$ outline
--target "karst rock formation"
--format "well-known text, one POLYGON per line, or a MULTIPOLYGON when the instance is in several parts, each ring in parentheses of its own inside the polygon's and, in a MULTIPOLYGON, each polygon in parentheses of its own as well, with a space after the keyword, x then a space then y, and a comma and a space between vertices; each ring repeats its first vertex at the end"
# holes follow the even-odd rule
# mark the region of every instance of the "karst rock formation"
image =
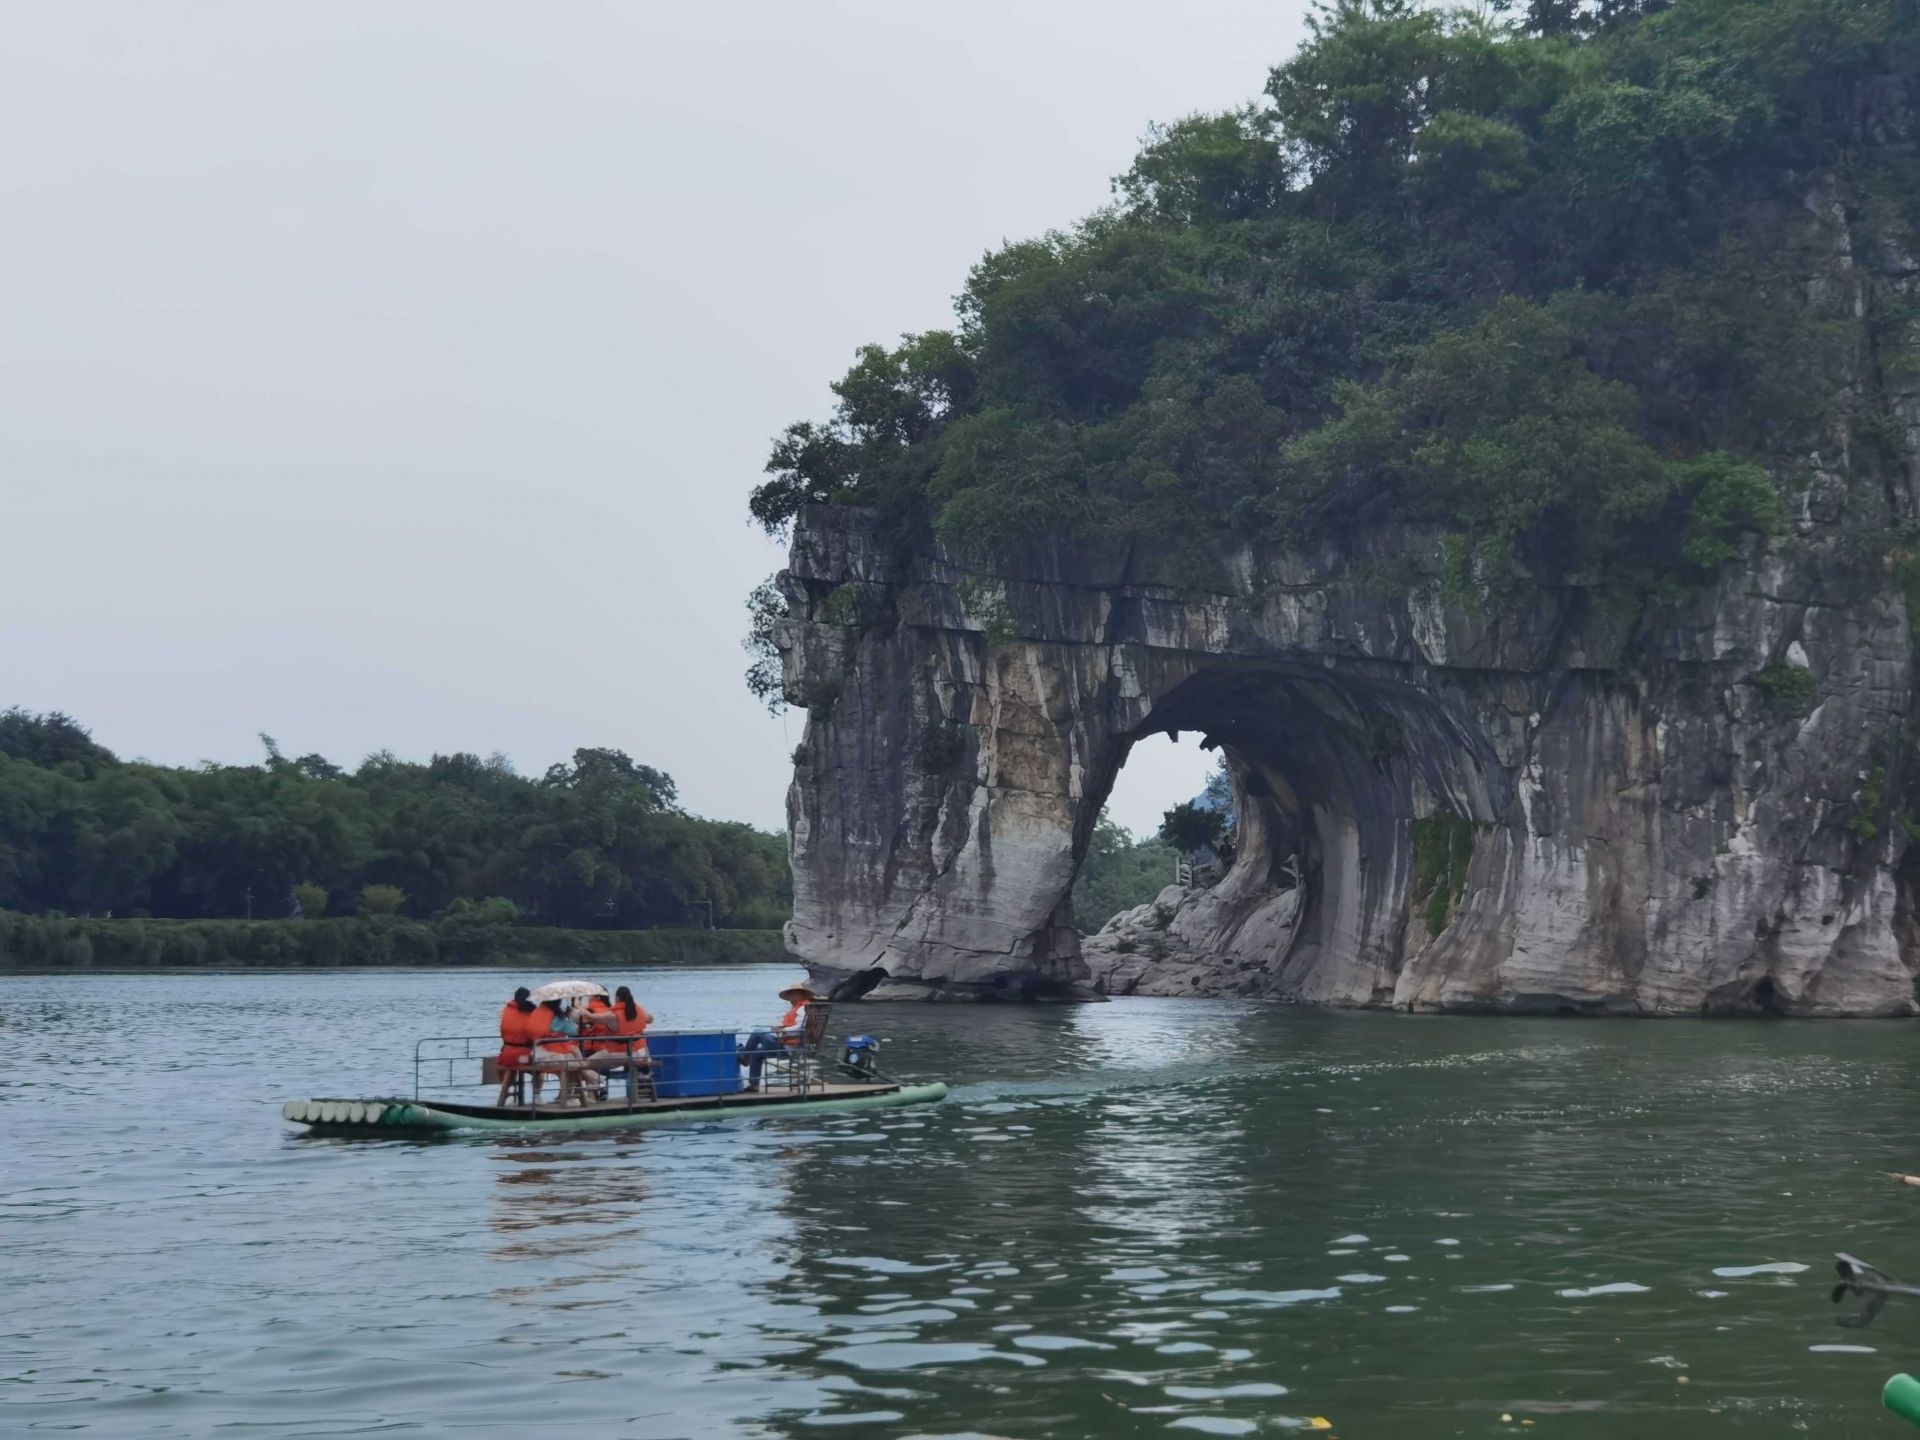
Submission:
MULTIPOLYGON (((1790 511, 1778 535, 1753 534, 1713 581, 1621 613, 1578 575, 1530 575, 1492 598, 1449 586, 1440 531, 1390 523, 1294 552, 1253 544, 1217 546, 1207 577, 1146 542, 1048 545, 988 565, 900 535, 867 509, 814 505, 794 527, 779 634, 788 694, 809 713, 788 799, 796 899, 787 944, 822 984, 867 974, 878 998, 1066 998, 1104 991, 1249 995, 1359 1007, 1653 1015, 1760 1012, 1856 1017, 1913 1014, 1920 955, 1907 857, 1914 656, 1903 589, 1860 541, 1920 516, 1920 467, 1899 483, 1861 479, 1840 436, 1771 466, 1790 511), (1164 731, 1199 732, 1225 751, 1239 796, 1236 859, 1219 885, 1171 914, 1159 943, 1083 943, 1068 898, 1078 859, 1132 742, 1164 731)), ((1821 181, 1805 197, 1806 285, 1826 298, 1920 294, 1920 263, 1855 235, 1847 195, 1821 181)), ((1920 319, 1896 334, 1859 327, 1860 372, 1920 451, 1920 365, 1886 363, 1893 348, 1920 354, 1920 319)))
MULTIPOLYGON (((1236 863, 1178 937, 1180 951, 1216 962, 1182 967, 1180 993, 1242 993, 1345 1005, 1662 1014, 1754 1010, 1840 1015, 1905 1014, 1915 1007, 1913 918, 1887 738, 1906 727, 1912 689, 1908 622, 1899 599, 1853 594, 1807 550, 1797 563, 1759 548, 1716 587, 1621 629, 1583 589, 1540 586, 1491 612, 1446 597, 1436 537, 1396 529, 1370 537, 1371 553, 1227 554, 1231 590, 1201 594, 1158 577, 1143 547, 1046 551, 987 576, 935 554, 899 555, 857 509, 816 507, 796 530, 787 577, 789 689, 810 707, 788 800, 796 899, 788 946, 823 983, 881 968, 880 998, 1067 998, 1094 982, 1068 903, 1077 858, 1131 742, 1155 731, 1201 731, 1225 749, 1240 797, 1236 863), (1456 816, 1472 854, 1437 935, 1415 851, 1421 820, 1456 816), (1812 693, 1783 706, 1754 680, 1766 668, 1806 670, 1812 693), (1280 874, 1279 834, 1299 848, 1299 884, 1280 874), (1380 555, 1404 566, 1405 590, 1382 592, 1380 555), (815 613, 835 595, 833 624, 815 613)), ((1816 499, 1803 497, 1801 528, 1817 532, 1816 499)))

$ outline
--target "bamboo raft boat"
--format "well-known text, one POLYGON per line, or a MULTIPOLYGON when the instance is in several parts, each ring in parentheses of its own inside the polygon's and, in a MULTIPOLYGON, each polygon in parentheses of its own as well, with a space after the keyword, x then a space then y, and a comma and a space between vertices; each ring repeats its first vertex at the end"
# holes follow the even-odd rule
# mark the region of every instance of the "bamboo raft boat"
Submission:
POLYGON ((320 1099, 289 1101, 283 1107, 283 1117, 316 1133, 365 1136, 460 1130, 567 1131, 588 1132, 646 1127, 673 1122, 854 1111, 937 1102, 947 1095, 947 1085, 937 1082, 924 1084, 835 1082, 821 1080, 802 1090, 778 1090, 638 1101, 612 1100, 577 1106, 544 1105, 490 1106, 420 1098, 320 1099))
POLYGON ((847 1112, 938 1102, 948 1094, 945 1083, 908 1083, 882 1073, 876 1062, 877 1041, 865 1036, 849 1037, 836 1061, 824 1060, 828 1003, 810 1006, 804 1043, 763 1054, 751 1066, 766 1076, 761 1088, 745 1088, 739 1070, 750 1062, 736 1032, 665 1032, 641 1038, 597 1038, 598 1047, 626 1050, 598 1069, 583 1060, 519 1060, 507 1073, 503 1087, 495 1037, 429 1037, 415 1043, 413 1095, 290 1100, 282 1106, 283 1119, 316 1133, 345 1136, 380 1136, 473 1130, 538 1132, 623 1130, 689 1121, 847 1112), (555 1078, 556 1100, 540 1103, 541 1081, 555 1078), (483 1103, 472 1087, 500 1087, 494 1103, 483 1103), (615 1097, 612 1081, 625 1078, 624 1095, 615 1097), (580 1094, 588 1083, 604 1093, 580 1094))

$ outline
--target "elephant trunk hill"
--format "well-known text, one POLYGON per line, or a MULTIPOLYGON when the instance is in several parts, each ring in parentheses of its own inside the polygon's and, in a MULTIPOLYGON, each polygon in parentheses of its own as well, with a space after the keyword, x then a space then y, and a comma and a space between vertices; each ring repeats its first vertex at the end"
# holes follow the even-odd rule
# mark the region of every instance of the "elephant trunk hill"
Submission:
POLYGON ((960 331, 863 357, 831 426, 790 431, 756 513, 793 529, 767 628, 785 695, 809 713, 789 795, 795 908, 786 943, 824 982, 867 973, 881 998, 1061 998, 1106 993, 1242 994, 1340 1005, 1608 1014, 1908 1015, 1916 1012, 1914 603, 1920 488, 1920 73, 1911 7, 1802 0, 1601 8, 1582 34, 1494 34, 1393 4, 1340 4, 1268 88, 1273 107, 1156 131, 1111 215, 983 261, 963 299, 960 331), (1073 874, 1131 744, 1163 732, 1198 732, 1226 755, 1239 828, 1225 873, 1094 937, 1105 917, 1071 914, 1073 874), (1323 292, 1361 339, 1334 355, 1310 305, 1279 306, 1338 267, 1301 235, 1376 247, 1323 292), (1402 116, 1369 112, 1392 65, 1426 66, 1402 116), (1733 117, 1722 147, 1675 135, 1716 105, 1733 117), (1124 375, 1121 303, 1150 330, 1124 375), (1206 264, 1159 262, 1205 246, 1206 264))
MULTIPOLYGON (((1886 738, 1908 722, 1912 663, 1901 603, 1848 603, 1806 563, 1756 553, 1709 593, 1664 607, 1628 639, 1579 588, 1538 586, 1497 621, 1446 599, 1433 543, 1403 594, 1361 594, 1351 578, 1364 553, 1229 554, 1236 591, 1202 596, 1159 582, 1141 550, 1039 556, 1031 570, 982 578, 933 556, 897 569, 856 511, 821 508, 798 529, 789 576, 796 595, 858 589, 857 623, 788 622, 797 684, 817 694, 789 799, 796 898, 789 944, 823 979, 882 966, 894 995, 1062 995, 1091 977, 1066 902, 1077 860, 1130 743, 1164 729, 1200 731, 1221 743, 1239 791, 1237 858, 1180 945, 1215 960, 1186 993, 1248 993, 1346 1004, 1675 1013, 1772 1009, 1821 1014, 1904 1014, 1913 1008, 1912 887, 1903 871, 1906 829, 1887 818, 1886 738), (1756 680, 1780 663, 1814 679, 1784 704, 1756 680), (990 583, 992 616, 968 605, 990 583), (1015 633, 989 644, 991 621, 1015 633), (1298 853, 1297 886, 1281 862, 1298 853)), ((1424 537, 1389 530, 1373 542, 1417 562, 1424 537)))

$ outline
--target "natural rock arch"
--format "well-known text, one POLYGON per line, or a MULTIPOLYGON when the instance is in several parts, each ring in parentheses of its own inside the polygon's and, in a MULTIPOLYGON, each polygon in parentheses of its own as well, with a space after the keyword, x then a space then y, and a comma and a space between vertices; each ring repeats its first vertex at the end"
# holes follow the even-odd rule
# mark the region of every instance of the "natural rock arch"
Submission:
POLYGON ((1040 549, 987 575, 938 553, 902 554, 865 511, 818 508, 801 517, 784 583, 791 615, 781 628, 789 691, 810 713, 788 800, 796 899, 788 946, 826 983, 884 970, 880 997, 1069 998, 1094 979, 1068 909, 1074 869, 1128 746, 1161 729, 1203 730, 1227 749, 1243 801, 1238 861, 1188 935, 1216 961, 1203 988, 1340 1004, 1644 1013, 1777 1010, 1836 1014, 1912 1013, 1915 981, 1897 938, 1910 928, 1894 877, 1905 835, 1888 814, 1860 824, 1864 774, 1900 760, 1874 748, 1906 721, 1909 639, 1897 605, 1823 606, 1761 556, 1691 602, 1670 604, 1630 635, 1579 585, 1539 586, 1486 611, 1446 598, 1436 536, 1403 530, 1374 534, 1365 552, 1223 553, 1208 585, 1173 584, 1157 557, 1137 546, 1040 549), (1462 893, 1436 908, 1416 903, 1421 831, 1450 816, 1462 893), (1806 665, 1818 682, 1805 714, 1782 714, 1750 682, 1768 664, 1806 665), (1279 833, 1298 834, 1300 881, 1290 916, 1274 866, 1279 833))
MULTIPOLYGON (((1225 752, 1235 785, 1238 822, 1232 864, 1217 887, 1193 895, 1170 930, 1175 952, 1191 958, 1188 989, 1241 989, 1350 1004, 1408 1003, 1398 990, 1415 972, 1399 962, 1427 945, 1416 900, 1424 898, 1418 840, 1421 823, 1453 817, 1470 848, 1491 871, 1504 824, 1517 818, 1509 778, 1479 737, 1448 710, 1448 697, 1428 696, 1385 668, 1360 663, 1315 668, 1246 662, 1206 666, 1155 701, 1147 723, 1156 730, 1199 730, 1225 752)), ((1181 991, 1181 984, 1157 984, 1150 959, 1094 967, 1103 988, 1181 991)), ((1479 911, 1455 915, 1446 949, 1461 949, 1482 916, 1479 911)), ((1082 825, 1105 803, 1104 785, 1083 801, 1082 825)))

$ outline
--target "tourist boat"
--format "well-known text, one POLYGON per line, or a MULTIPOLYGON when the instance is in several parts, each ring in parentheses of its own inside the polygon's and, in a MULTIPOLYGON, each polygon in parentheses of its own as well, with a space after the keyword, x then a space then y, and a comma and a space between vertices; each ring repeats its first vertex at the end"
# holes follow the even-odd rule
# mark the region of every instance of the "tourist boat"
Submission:
POLYGON ((742 1081, 739 1037, 733 1032, 652 1032, 641 1039, 600 1041, 626 1050, 627 1066, 614 1054, 602 1097, 559 1099, 588 1069, 581 1061, 534 1062, 514 1069, 517 1092, 499 1104, 498 1037, 432 1037, 416 1042, 413 1095, 405 1097, 327 1098, 288 1101, 282 1116, 319 1134, 381 1136, 474 1130, 554 1132, 623 1130, 677 1122, 866 1110, 936 1102, 948 1094, 945 1083, 910 1084, 885 1075, 876 1064, 877 1042, 867 1036, 850 1036, 829 1064, 822 1056, 828 1004, 811 1006, 804 1043, 765 1056, 761 1088, 748 1091, 742 1081), (539 1102, 535 1079, 555 1081, 549 1100, 539 1102))

